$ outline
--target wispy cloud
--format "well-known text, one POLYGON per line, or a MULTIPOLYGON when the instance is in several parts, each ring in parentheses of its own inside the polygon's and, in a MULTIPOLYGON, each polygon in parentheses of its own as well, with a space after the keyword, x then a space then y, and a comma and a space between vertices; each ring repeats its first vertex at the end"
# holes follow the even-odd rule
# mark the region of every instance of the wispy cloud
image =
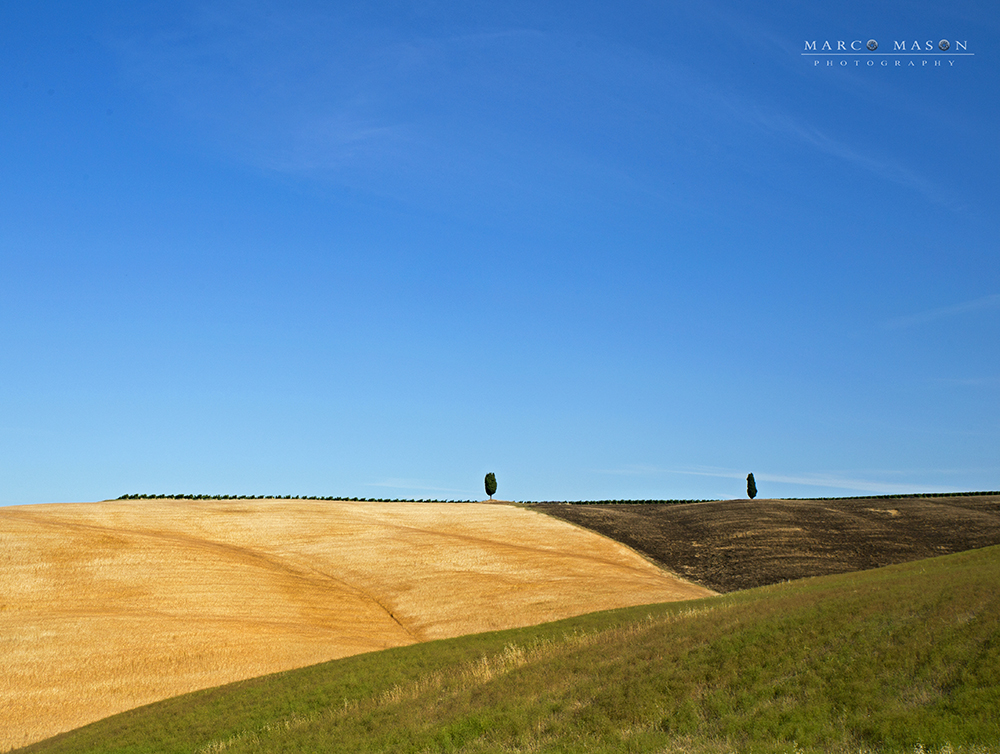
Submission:
POLYGON ((895 318, 883 322, 883 328, 889 330, 906 328, 948 318, 969 312, 988 310, 1000 308, 1000 293, 987 296, 964 302, 955 305, 937 308, 914 314, 895 318))
POLYGON ((786 114, 754 107, 749 109, 751 119, 761 128, 794 140, 825 154, 836 158, 883 180, 897 184, 917 192, 933 203, 955 210, 959 208, 959 202, 936 184, 908 167, 860 151, 830 136, 818 128, 805 124, 786 114))
POLYGON ((465 494, 468 490, 429 485, 425 480, 419 480, 395 478, 391 478, 380 482, 373 482, 368 484, 368 486, 396 489, 407 489, 434 492, 452 492, 465 494))
POLYGON ((844 489, 869 493, 890 494, 901 494, 917 492, 947 492, 951 489, 933 485, 889 483, 820 474, 810 475, 785 475, 764 473, 755 475, 756 478, 766 482, 773 482, 829 488, 844 489))
POLYGON ((935 378, 934 382, 945 385, 967 387, 987 387, 1000 385, 1000 378, 994 377, 969 377, 967 378, 935 378))
POLYGON ((405 100, 415 71, 421 71, 437 54, 432 42, 400 40, 388 30, 352 26, 336 13, 311 12, 303 8, 283 8, 273 3, 245 4, 209 1, 193 11, 166 14, 159 24, 123 35, 116 43, 125 79, 157 103, 167 117, 179 117, 186 128, 249 162, 287 173, 337 169, 347 164, 396 159, 408 137, 398 103, 405 100))
MULTIPOLYGON (((856 491, 877 494, 903 494, 917 492, 948 492, 951 488, 912 483, 908 484, 877 481, 827 473, 785 474, 754 471, 755 480, 759 481, 856 491)), ((732 479, 746 479, 746 472, 716 467, 664 468, 636 465, 612 470, 603 470, 599 473, 635 476, 648 475, 688 475, 732 479)))

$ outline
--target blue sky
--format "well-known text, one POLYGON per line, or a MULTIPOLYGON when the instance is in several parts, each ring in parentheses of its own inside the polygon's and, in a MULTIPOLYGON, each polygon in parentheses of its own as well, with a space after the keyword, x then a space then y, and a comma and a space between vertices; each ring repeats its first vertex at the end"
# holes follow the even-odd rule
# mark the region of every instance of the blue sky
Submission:
POLYGON ((740 498, 752 470, 762 497, 1000 489, 1000 11, 991 3, 647 3, 289 2, 105 3, 3 4, 0 21, 0 504, 96 500, 136 492, 479 499, 485 472, 495 471, 502 499, 740 498), (841 57, 804 56, 805 42, 872 40, 879 50, 841 57), (932 53, 890 55, 899 41, 935 43, 932 53))

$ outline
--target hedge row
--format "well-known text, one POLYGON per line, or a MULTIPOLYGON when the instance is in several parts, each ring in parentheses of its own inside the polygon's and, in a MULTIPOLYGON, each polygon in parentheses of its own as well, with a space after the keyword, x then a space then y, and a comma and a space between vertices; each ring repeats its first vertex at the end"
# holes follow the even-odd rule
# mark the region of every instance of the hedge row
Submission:
MULTIPOLYGON (((270 499, 367 502, 424 502, 469 503, 480 502, 471 500, 407 499, 308 496, 288 495, 216 495, 194 494, 128 494, 119 496, 118 500, 169 499, 202 500, 261 500, 270 499)), ((977 492, 917 493, 878 495, 864 495, 844 497, 782 498, 787 500, 810 501, 825 501, 875 499, 896 499, 1000 495, 1000 491, 979 491, 977 492)), ((673 505, 717 501, 713 499, 681 499, 657 500, 617 499, 612 500, 558 501, 520 501, 526 505, 558 504, 571 505, 637 505, 646 504, 673 505)))
POLYGON ((441 502, 454 503, 479 502, 468 500, 407 499, 364 498, 350 497, 337 497, 286 495, 219 495, 197 494, 126 494, 121 496, 116 500, 142 500, 165 499, 202 500, 305 500, 330 501, 377 502, 441 502))
POLYGON ((794 498, 784 498, 790 500, 813 500, 820 501, 843 500, 874 499, 895 499, 918 498, 953 497, 1000 495, 1000 491, 969 491, 965 492, 925 493, 890 494, 884 495, 864 495, 845 497, 794 498))
MULTIPOLYGON (((919 498, 985 496, 990 495, 1000 495, 1000 491, 977 491, 973 492, 923 493, 890 494, 886 495, 864 495, 844 497, 788 498, 779 498, 785 500, 812 501, 825 501, 875 499, 894 499, 919 498)), ((631 504, 682 504, 704 502, 715 502, 719 500, 695 500, 691 499, 683 500, 671 499, 673 500, 603 500, 581 501, 535 501, 523 503, 528 505, 543 504, 596 505, 631 504)))
POLYGON ((615 500, 597 500, 575 501, 526 501, 522 504, 531 505, 554 504, 577 505, 622 505, 629 504, 633 505, 648 504, 659 504, 663 505, 682 504, 705 502, 712 502, 715 500, 675 499, 665 500, 659 499, 655 500, 649 499, 645 500, 635 499, 617 499, 615 500))

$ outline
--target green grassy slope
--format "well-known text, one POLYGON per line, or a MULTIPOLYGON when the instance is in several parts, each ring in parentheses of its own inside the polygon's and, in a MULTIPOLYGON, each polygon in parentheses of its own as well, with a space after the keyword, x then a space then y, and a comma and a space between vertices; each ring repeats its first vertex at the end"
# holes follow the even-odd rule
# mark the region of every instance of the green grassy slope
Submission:
POLYGON ((184 696, 113 717, 23 750, 42 752, 285 752, 312 751, 611 752, 832 751, 1000 751, 1000 546, 864 572, 808 579, 698 601, 617 610, 524 629, 472 636, 368 654, 184 696))

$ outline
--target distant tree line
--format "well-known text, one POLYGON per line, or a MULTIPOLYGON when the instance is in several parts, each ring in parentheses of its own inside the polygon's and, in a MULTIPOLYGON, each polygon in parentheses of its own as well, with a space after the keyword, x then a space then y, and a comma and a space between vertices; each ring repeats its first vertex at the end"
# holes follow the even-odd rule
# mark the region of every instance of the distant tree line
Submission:
POLYGON ((261 495, 220 495, 198 494, 127 494, 120 496, 117 500, 181 499, 188 500, 306 500, 329 501, 372 502, 426 502, 465 503, 478 502, 470 500, 409 499, 365 498, 338 496, 261 495))
POLYGON ((673 504, 680 504, 706 502, 713 502, 717 500, 713 499, 711 500, 703 499, 672 499, 668 500, 660 499, 616 499, 614 500, 595 500, 573 501, 560 501, 556 500, 544 501, 522 501, 521 504, 530 505, 553 504, 578 505, 619 505, 660 504, 666 505, 673 504))
MULTIPOLYGON (((463 503, 474 503, 479 501, 471 500, 409 499, 365 498, 339 496, 257 495, 162 494, 127 494, 120 496, 117 500, 181 499, 188 500, 302 500, 358 502, 463 503)), ((527 505, 555 504, 576 505, 622 505, 655 504, 668 505, 719 501, 719 499, 617 499, 613 500, 590 500, 574 501, 558 500, 536 501, 512 501, 527 505)), ((863 495, 843 497, 795 498, 781 498, 788 500, 807 500, 825 501, 871 499, 896 499, 919 498, 961 497, 1000 495, 1000 491, 977 491, 973 492, 917 493, 877 495, 863 495)))
MULTIPOLYGON (((842 497, 799 498, 781 498, 779 499, 809 501, 809 500, 824 501, 874 499, 934 498, 939 497, 965 497, 995 495, 1000 495, 1000 491, 975 491, 973 492, 924 493, 914 493, 879 495, 865 495, 842 497)), ((721 502, 717 499, 695 499, 645 500, 633 499, 623 500, 549 501, 519 501, 525 505, 558 504, 572 505, 651 504, 660 504, 665 505, 708 502, 721 502)))
POLYGON ((870 499, 894 499, 917 498, 956 497, 964 497, 994 495, 1000 495, 1000 491, 965 491, 963 492, 927 493, 913 493, 897 494, 875 495, 863 495, 843 497, 792 498, 782 498, 789 500, 815 500, 820 501, 843 500, 870 499))

